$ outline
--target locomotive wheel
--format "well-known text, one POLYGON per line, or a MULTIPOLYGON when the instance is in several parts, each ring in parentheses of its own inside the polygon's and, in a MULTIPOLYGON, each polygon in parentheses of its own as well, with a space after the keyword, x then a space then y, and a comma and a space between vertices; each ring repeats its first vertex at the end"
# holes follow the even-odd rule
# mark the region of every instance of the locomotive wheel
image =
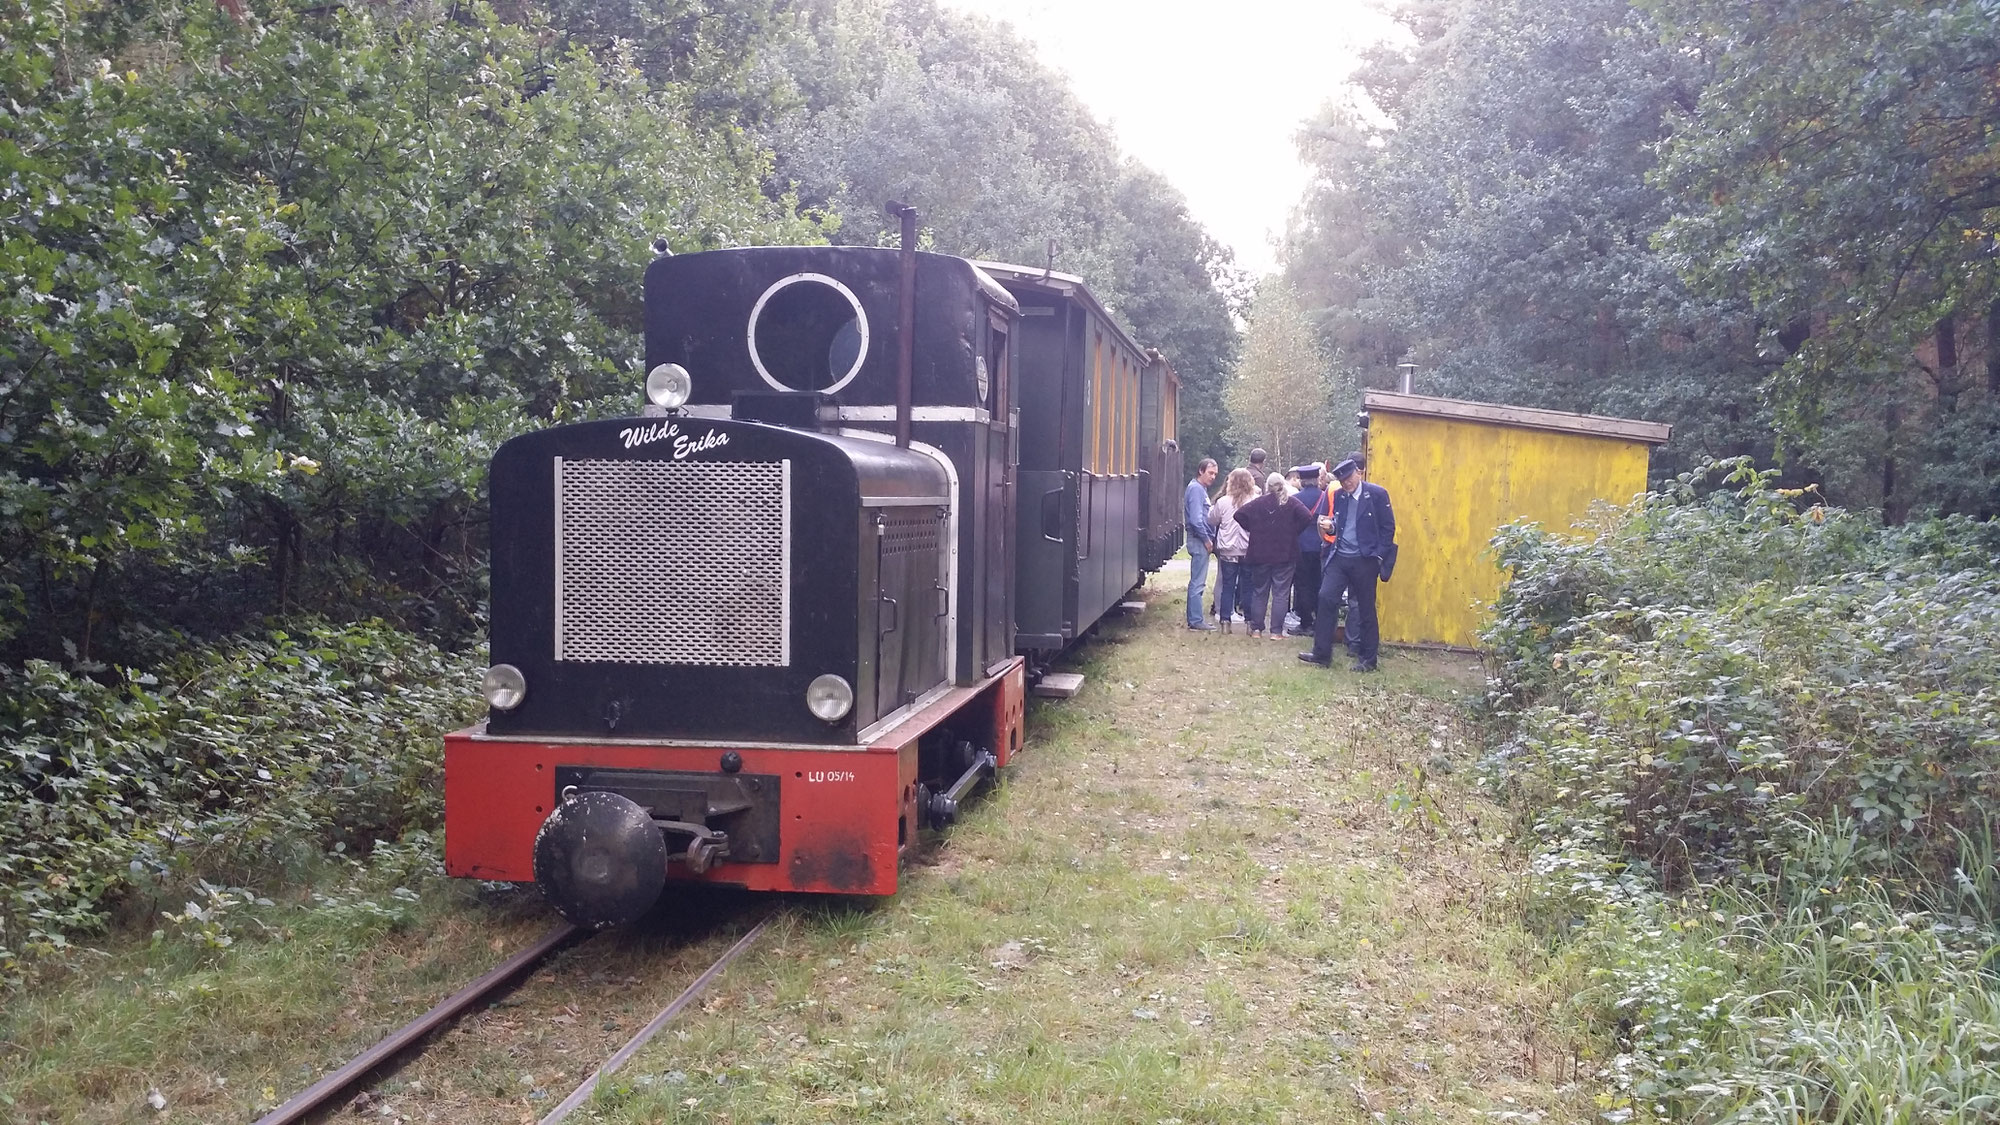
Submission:
POLYGON ((538 885, 559 914, 577 926, 593 929, 632 921, 644 915, 657 900, 665 884, 667 852, 664 836, 643 807, 616 793, 585 792, 560 802, 544 821, 534 844, 534 874, 538 885))

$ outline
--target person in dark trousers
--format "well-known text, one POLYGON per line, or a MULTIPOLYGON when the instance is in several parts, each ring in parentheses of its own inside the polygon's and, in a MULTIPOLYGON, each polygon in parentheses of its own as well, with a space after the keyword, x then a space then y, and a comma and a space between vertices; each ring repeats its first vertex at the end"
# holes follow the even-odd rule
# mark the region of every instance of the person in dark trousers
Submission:
POLYGON ((1205 458, 1198 464, 1196 476, 1190 480, 1184 493, 1184 517, 1190 566, 1186 613, 1188 628, 1205 631, 1216 628, 1203 620, 1202 602, 1206 587, 1209 557, 1215 550, 1214 534, 1207 521, 1210 500, 1207 490, 1217 476, 1218 466, 1213 458, 1205 458))
MULTIPOLYGON (((1268 456, 1267 452, 1260 447, 1253 447, 1249 453, 1249 462, 1247 469, 1260 496, 1265 484, 1267 475, 1265 467, 1268 456)), ((1210 596, 1209 613, 1213 616, 1222 616, 1219 612, 1219 591, 1210 596)), ((1241 598, 1236 601, 1235 610, 1238 615, 1246 613, 1248 605, 1248 598, 1241 598)), ((1242 570, 1245 582, 1249 581, 1249 570, 1247 564, 1242 570)))
POLYGON ((1320 530, 1335 537, 1323 560, 1323 574, 1318 600, 1313 650, 1299 654, 1299 660, 1323 666, 1331 666, 1333 636, 1343 599, 1349 601, 1348 633, 1350 648, 1355 654, 1354 672, 1376 671, 1379 646, 1376 594, 1384 556, 1394 550, 1395 524, 1388 491, 1365 480, 1365 459, 1358 454, 1341 462, 1332 470, 1339 489, 1333 493, 1332 514, 1319 520, 1320 530))
MULTIPOLYGON (((1316 528, 1310 526, 1298 536, 1299 559, 1294 576, 1292 607, 1299 619, 1294 635, 1313 636, 1319 585, 1321 581, 1321 551, 1323 544, 1316 528)), ((1292 470, 1299 480, 1299 490, 1294 497, 1315 516, 1331 513, 1326 508, 1327 495, 1320 486, 1321 467, 1317 464, 1306 464, 1292 470)))
POLYGON ((1235 520, 1248 534, 1249 543, 1243 560, 1252 570, 1252 591, 1249 612, 1249 635, 1254 638, 1267 635, 1274 639, 1282 638, 1297 554, 1297 542, 1301 532, 1314 526, 1311 514, 1296 499, 1286 496, 1283 479, 1273 472, 1265 483, 1265 494, 1250 501, 1235 513, 1235 520), (1264 632, 1268 613, 1269 632, 1264 632))

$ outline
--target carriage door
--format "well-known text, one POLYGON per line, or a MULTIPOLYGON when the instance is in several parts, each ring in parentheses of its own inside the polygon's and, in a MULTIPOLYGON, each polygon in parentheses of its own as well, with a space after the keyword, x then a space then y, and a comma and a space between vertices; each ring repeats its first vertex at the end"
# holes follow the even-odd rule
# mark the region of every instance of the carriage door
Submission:
POLYGON ((1012 609, 1015 542, 1015 480, 1018 463, 1018 412, 1014 405, 1011 376, 1010 317, 996 309, 989 309, 989 328, 984 358, 989 377, 984 395, 989 415, 982 452, 988 476, 984 534, 985 569, 988 576, 977 596, 983 600, 985 634, 980 643, 984 667, 966 671, 977 674, 1012 656, 1014 649, 1014 625, 1012 609))

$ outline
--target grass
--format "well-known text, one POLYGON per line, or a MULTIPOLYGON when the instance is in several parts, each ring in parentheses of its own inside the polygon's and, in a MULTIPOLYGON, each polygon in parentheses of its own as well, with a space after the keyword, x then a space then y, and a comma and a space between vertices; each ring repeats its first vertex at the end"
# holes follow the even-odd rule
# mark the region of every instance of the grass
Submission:
POLYGON ((775 1122, 1401 1122, 1587 1119, 1592 1096, 1574 1080, 1578 1050, 1550 1013, 1567 988, 1547 977, 1542 946, 1522 928, 1507 895, 1518 879, 1495 816, 1456 777, 1472 756, 1454 694, 1478 691, 1479 672, 1466 657, 1389 654, 1379 677, 1310 668, 1292 658, 1299 645, 1179 630, 1179 598, 1159 595, 1140 623, 1110 622, 1082 657, 1089 683, 1076 699, 1035 709, 1030 749, 889 903, 801 910, 721 983, 706 1006, 636 1058, 589 1107, 598 1121, 775 1122))
MULTIPOLYGON (((1171 594, 1136 621, 1110 622, 1081 655, 1089 683, 1077 699, 1035 708, 1032 745, 943 845, 921 855, 891 902, 713 895, 579 945, 369 1089, 364 1109, 393 1121, 535 1121, 705 966, 755 914, 780 906, 780 923, 689 1013, 605 1087, 582 1119, 634 1122, 1406 1122, 1587 1119, 1590 1089, 1574 1079, 1580 1049, 1551 1014, 1569 992, 1511 905, 1519 876, 1496 813, 1470 794, 1458 770, 1475 756, 1458 702, 1482 683, 1468 658, 1389 653, 1373 678, 1299 665, 1293 644, 1186 632, 1171 594)), ((247 1121, 530 940, 553 921, 534 895, 442 880, 425 840, 261 891, 271 904, 211 900, 200 912, 83 953, 8 994, 0 1018, 0 1122, 247 1121)))

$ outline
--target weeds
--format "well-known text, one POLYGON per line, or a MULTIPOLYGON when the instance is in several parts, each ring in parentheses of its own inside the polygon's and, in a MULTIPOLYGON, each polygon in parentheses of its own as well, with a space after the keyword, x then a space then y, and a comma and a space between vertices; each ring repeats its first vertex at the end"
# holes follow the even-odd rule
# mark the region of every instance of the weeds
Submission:
POLYGON ((1623 1098, 1618 1120, 1917 1122, 1988 1120, 2000 1107, 2000 1008, 1991 813, 2000 786, 2000 586, 1994 529, 1958 520, 1885 531, 1852 514, 1815 506, 1735 462, 1722 489, 1704 490, 1705 470, 1596 522, 1582 540, 1561 540, 1530 528, 1507 528, 1495 543, 1513 572, 1490 635, 1497 672, 1488 705, 1502 735, 1483 772, 1534 847, 1528 914, 1593 981, 1577 1008, 1608 1042, 1602 1077, 1623 1098))
POLYGON ((467 719, 471 664, 383 626, 324 627, 192 654, 157 675, 131 675, 112 685, 48 664, 31 664, 21 677, 0 670, 0 804, 14 813, 0 824, 0 974, 17 975, 28 958, 62 951, 80 934, 101 932, 121 913, 143 933, 167 900, 188 902, 168 930, 220 942, 209 916, 241 906, 224 886, 279 879, 320 862, 321 855, 365 850, 374 839, 434 828, 442 816, 435 779, 441 731, 467 719))

